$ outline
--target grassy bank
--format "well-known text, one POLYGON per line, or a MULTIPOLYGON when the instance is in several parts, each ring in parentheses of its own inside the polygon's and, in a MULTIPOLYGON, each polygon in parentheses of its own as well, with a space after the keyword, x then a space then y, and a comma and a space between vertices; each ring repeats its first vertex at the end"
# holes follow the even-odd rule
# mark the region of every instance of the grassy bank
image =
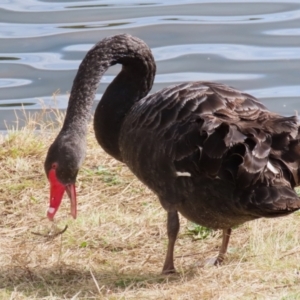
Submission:
MULTIPOLYGON (((42 168, 47 149, 58 132, 54 125, 43 116, 28 117, 26 127, 10 130, 8 136, 1 136, 0 159, 0 299, 185 299, 300 299, 300 217, 299 213, 280 219, 252 221, 234 230, 229 247, 229 253, 223 266, 219 267, 204 266, 205 259, 216 255, 222 239, 218 232, 204 234, 204 239, 200 239, 199 229, 181 218, 181 228, 175 255, 178 274, 167 276, 160 275, 165 255, 167 242, 165 222, 166 216, 155 196, 136 179, 124 165, 108 157, 96 143, 92 130, 89 131, 87 157, 78 177, 78 219, 74 221, 69 216, 69 200, 65 198, 56 216, 55 225, 46 219, 46 210, 48 206, 49 187, 42 168), (68 224, 67 230, 63 234, 55 235, 56 232, 63 229, 68 224), (38 124, 41 131, 37 133, 33 130, 38 124)), ((57 115, 59 124, 63 116, 57 115)))

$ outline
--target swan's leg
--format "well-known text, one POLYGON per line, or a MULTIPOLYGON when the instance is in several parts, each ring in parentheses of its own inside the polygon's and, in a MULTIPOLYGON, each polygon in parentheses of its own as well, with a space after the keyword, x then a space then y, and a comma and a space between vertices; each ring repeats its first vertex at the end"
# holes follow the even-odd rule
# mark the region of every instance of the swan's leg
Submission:
POLYGON ((175 273, 176 271, 174 265, 174 247, 178 232, 179 232, 179 226, 180 228, 178 213, 177 211, 171 211, 173 212, 168 212, 167 217, 167 225, 168 243, 168 247, 165 262, 164 264, 162 273, 164 274, 175 273))
POLYGON ((225 257, 225 255, 227 251, 228 246, 231 233, 232 229, 230 228, 228 229, 223 229, 222 244, 220 249, 219 252, 218 256, 215 261, 214 265, 220 265, 223 261, 225 257))
POLYGON ((205 263, 207 265, 212 265, 210 266, 216 265, 214 266, 220 265, 223 261, 225 257, 225 255, 227 251, 228 246, 231 233, 231 228, 227 229, 223 229, 222 244, 217 257, 207 259, 205 263))

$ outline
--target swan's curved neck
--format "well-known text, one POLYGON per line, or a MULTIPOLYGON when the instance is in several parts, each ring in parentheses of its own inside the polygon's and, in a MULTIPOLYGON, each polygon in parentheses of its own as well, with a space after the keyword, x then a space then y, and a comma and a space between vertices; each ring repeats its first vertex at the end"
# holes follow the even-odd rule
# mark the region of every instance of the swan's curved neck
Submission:
POLYGON ((84 139, 87 132, 87 123, 90 115, 90 111, 101 77, 110 66, 119 63, 123 65, 122 70, 108 87, 105 92, 96 110, 94 122, 94 127, 97 140, 104 150, 117 159, 122 160, 119 149, 118 140, 121 126, 126 115, 132 106, 149 92, 152 86, 156 69, 154 59, 148 46, 142 41, 127 34, 123 34, 102 40, 89 51, 80 66, 73 83, 65 120, 62 131, 78 135, 84 139))

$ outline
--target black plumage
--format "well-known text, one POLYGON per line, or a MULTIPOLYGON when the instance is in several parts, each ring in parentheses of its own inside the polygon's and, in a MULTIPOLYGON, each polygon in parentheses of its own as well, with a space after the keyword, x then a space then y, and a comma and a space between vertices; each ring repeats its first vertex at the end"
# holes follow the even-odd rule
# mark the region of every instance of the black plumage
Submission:
POLYGON ((83 159, 88 114, 101 77, 109 66, 120 62, 123 66, 122 70, 106 90, 95 112, 94 123, 96 138, 105 151, 128 166, 135 175, 157 195, 162 205, 168 213, 168 231, 169 243, 163 273, 174 272, 173 251, 179 227, 178 212, 195 223, 216 229, 223 229, 223 241, 216 263, 220 263, 225 255, 232 227, 260 217, 277 217, 286 215, 300 209, 300 201, 293 188, 299 185, 300 137, 297 117, 284 117, 271 112, 254 97, 220 83, 202 82, 191 82, 165 88, 151 95, 146 96, 151 88, 155 74, 155 62, 148 46, 138 39, 125 34, 104 39, 94 46, 87 54, 80 66, 74 82, 64 125, 59 135, 49 150, 45 165, 47 175, 55 162, 57 170, 66 170, 66 172, 58 172, 58 180, 62 183, 75 182, 78 169, 83 159), (72 155, 76 166, 75 170, 69 170, 74 163, 65 165, 64 159, 66 155, 69 163, 72 155), (68 147, 66 140, 76 139, 77 146, 68 147))

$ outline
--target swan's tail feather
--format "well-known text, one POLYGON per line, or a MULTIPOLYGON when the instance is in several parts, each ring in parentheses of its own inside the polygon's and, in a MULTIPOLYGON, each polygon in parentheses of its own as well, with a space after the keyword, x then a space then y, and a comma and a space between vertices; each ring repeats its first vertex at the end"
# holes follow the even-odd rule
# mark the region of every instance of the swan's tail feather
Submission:
POLYGON ((261 185, 247 189, 240 195, 239 199, 241 207, 244 210, 260 217, 270 217, 270 218, 283 216, 291 213, 300 209, 300 199, 296 192, 292 188, 285 186, 268 186, 261 185))

